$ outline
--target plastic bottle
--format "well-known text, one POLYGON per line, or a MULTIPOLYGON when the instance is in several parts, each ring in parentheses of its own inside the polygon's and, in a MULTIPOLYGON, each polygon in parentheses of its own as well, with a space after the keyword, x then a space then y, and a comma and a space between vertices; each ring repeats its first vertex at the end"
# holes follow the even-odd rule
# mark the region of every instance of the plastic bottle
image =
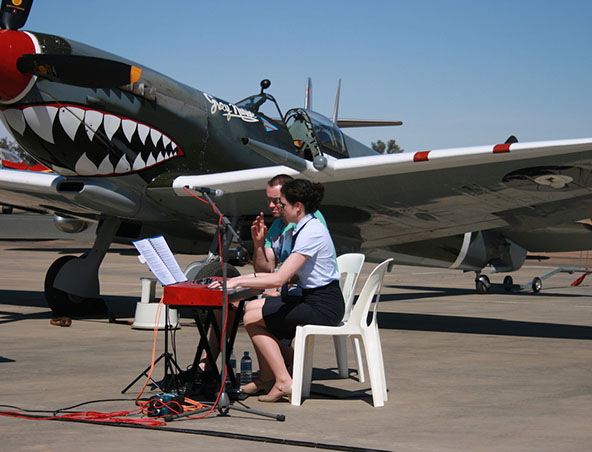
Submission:
POLYGON ((241 372, 240 375, 240 380, 242 386, 252 381, 252 360, 250 356, 248 351, 245 351, 240 363, 241 372))

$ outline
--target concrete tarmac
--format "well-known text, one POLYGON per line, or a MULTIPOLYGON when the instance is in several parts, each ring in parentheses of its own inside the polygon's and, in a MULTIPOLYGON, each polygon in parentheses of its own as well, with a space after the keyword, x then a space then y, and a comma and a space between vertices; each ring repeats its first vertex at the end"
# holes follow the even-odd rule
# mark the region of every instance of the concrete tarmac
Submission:
MULTIPOLYGON (((379 310, 379 322, 390 398, 382 408, 373 408, 369 382, 358 383, 355 362, 350 349, 350 379, 337 379, 335 358, 331 341, 316 340, 313 394, 298 408, 285 403, 264 404, 251 397, 244 402, 249 408, 287 416, 284 422, 232 410, 227 417, 215 413, 201 420, 182 419, 168 423, 166 431, 47 420, 29 420, 0 416, 0 450, 45 452, 56 451, 184 451, 207 450, 225 451, 374 450, 407 451, 558 451, 590 450, 592 431, 592 275, 578 287, 569 286, 580 274, 561 274, 544 281, 539 295, 528 291, 509 293, 496 288, 489 295, 476 295, 472 274, 445 270, 396 266, 386 277, 379 310)), ((50 417, 55 411, 87 402, 74 410, 106 412, 135 410, 134 400, 143 385, 139 381, 126 395, 120 393, 151 361, 153 332, 129 327, 140 292, 140 277, 150 276, 146 266, 138 261, 134 248, 114 244, 100 270, 101 290, 117 322, 111 324, 107 318, 79 318, 68 329, 52 326, 43 293, 45 271, 57 257, 80 253, 92 246, 92 237, 55 234, 49 217, 18 213, 0 217, 0 411, 16 410, 50 417)), ((198 335, 189 318, 183 318, 175 338, 178 363, 183 367, 191 363, 198 335)), ((557 262, 553 260, 540 264, 530 264, 512 275, 521 284, 549 270, 557 262)), ((235 348, 237 357, 253 347, 241 326, 235 348)), ((158 334, 157 355, 164 350, 163 332, 158 334)), ((576 255, 560 265, 582 265, 576 255)), ((360 287, 374 264, 365 264, 360 287)), ((157 380, 163 376, 162 361, 154 370, 157 380)), ((178 255, 182 267, 195 258, 178 255)), ((503 275, 490 275, 492 281, 502 282, 503 275)))

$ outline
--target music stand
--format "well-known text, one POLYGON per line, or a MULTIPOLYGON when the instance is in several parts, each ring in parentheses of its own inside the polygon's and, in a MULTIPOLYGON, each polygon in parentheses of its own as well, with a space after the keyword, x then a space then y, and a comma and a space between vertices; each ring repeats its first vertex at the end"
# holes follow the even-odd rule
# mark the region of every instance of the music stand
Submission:
MULTIPOLYGON (((209 195, 213 190, 205 188, 201 188, 193 187, 197 190, 205 197, 212 207, 215 213, 221 217, 220 227, 218 229, 218 233, 220 237, 220 242, 225 249, 220 249, 219 252, 220 261, 222 266, 222 288, 223 292, 222 305, 222 316, 223 322, 227 321, 228 304, 227 281, 227 269, 224 260, 224 256, 228 250, 231 240, 226 243, 227 235, 228 230, 241 243, 241 239, 232 226, 229 219, 223 214, 212 200, 209 195)), ((240 407, 232 406, 228 395, 226 391, 226 384, 225 379, 227 362, 226 357, 226 326, 222 325, 221 343, 220 352, 222 366, 220 374, 220 383, 221 393, 215 405, 221 416, 227 416, 230 409, 272 418, 281 421, 285 421, 285 416, 280 414, 279 415, 259 411, 244 407, 240 407)), ((210 407, 200 409, 176 415, 170 415, 165 417, 165 421, 168 422, 177 418, 188 416, 212 409, 210 407)))
MULTIPOLYGON (((150 376, 150 381, 160 389, 165 392, 169 392, 172 386, 168 380, 169 375, 174 380, 176 389, 180 390, 180 383, 177 377, 178 373, 182 371, 172 354, 168 350, 169 324, 169 307, 165 305, 165 326, 164 330, 165 336, 165 345, 163 353, 154 361, 154 368, 160 360, 164 358, 164 379, 159 383, 150 376), (177 373, 174 371, 176 367, 177 373)), ((130 388, 143 376, 148 376, 148 372, 152 366, 152 363, 143 371, 130 383, 121 392, 123 395, 130 388)))

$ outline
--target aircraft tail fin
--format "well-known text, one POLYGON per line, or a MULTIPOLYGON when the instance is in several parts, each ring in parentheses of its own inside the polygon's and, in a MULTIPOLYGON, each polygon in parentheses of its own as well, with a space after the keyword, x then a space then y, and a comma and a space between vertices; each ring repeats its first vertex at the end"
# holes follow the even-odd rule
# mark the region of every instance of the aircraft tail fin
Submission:
MULTIPOLYGON (((338 81, 337 91, 332 119, 332 122, 341 128, 368 127, 393 126, 398 126, 404 124, 400 121, 382 120, 369 120, 347 119, 338 119, 339 104, 340 100, 341 78, 338 81)), ((307 78, 305 93, 305 103, 304 108, 312 111, 312 86, 311 77, 307 78)))
POLYGON ((341 79, 341 78, 338 80, 338 84, 334 109, 332 120, 333 123, 337 123, 338 119, 339 101, 340 97, 341 79))
POLYGON ((517 143, 518 141, 518 139, 513 135, 511 135, 505 142, 505 144, 517 143))

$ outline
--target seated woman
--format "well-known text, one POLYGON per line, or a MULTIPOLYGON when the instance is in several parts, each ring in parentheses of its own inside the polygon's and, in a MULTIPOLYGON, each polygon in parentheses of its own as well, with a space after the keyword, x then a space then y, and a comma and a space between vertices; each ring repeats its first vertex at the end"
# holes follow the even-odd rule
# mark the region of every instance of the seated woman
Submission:
MULTIPOLYGON (((294 337, 296 326, 306 324, 337 325, 344 316, 344 301, 339 284, 340 276, 337 267, 332 240, 325 225, 312 215, 318 208, 324 193, 323 185, 305 180, 295 179, 282 186, 280 200, 286 221, 296 223, 292 239, 292 252, 276 273, 255 273, 228 279, 227 288, 245 287, 262 289, 287 286, 295 281, 302 290, 301 296, 290 296, 285 289, 280 297, 267 297, 251 301, 247 304, 243 320, 256 351, 260 368, 259 379, 241 388, 247 393, 254 393, 265 388, 271 387, 269 394, 258 397, 262 402, 275 402, 291 394, 292 380, 282 357, 280 342, 289 341, 294 337)), ((218 287, 219 283, 215 282, 210 287, 218 287)))

